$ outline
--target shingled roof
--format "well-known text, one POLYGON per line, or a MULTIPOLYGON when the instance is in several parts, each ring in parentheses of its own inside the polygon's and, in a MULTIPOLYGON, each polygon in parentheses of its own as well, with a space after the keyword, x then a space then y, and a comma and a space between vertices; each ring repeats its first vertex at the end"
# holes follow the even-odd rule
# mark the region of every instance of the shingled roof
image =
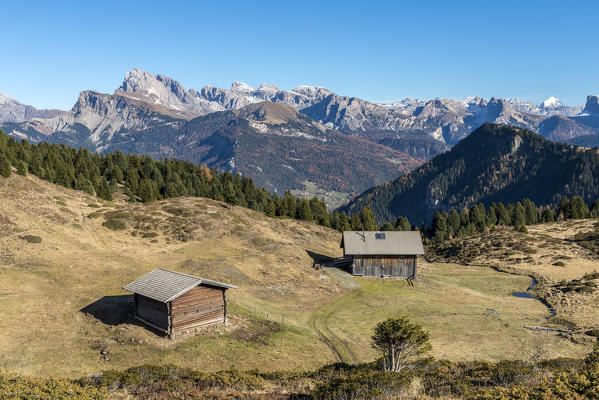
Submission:
POLYGON ((346 255, 424 255, 424 250, 421 237, 420 232, 416 231, 388 231, 384 232, 364 231, 344 231, 341 245, 346 255))
POLYGON ((165 303, 167 303, 173 300, 199 285, 207 285, 225 288, 237 288, 235 286, 178 272, 161 269, 154 270, 130 283, 123 287, 125 289, 143 296, 165 303))

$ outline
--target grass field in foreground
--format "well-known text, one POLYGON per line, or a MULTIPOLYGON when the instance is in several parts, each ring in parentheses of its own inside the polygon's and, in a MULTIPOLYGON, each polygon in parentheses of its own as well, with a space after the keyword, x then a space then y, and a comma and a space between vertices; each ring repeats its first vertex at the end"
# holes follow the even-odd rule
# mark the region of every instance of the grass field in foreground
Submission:
POLYGON ((582 355, 588 350, 560 337, 524 330, 523 324, 537 322, 548 313, 539 301, 512 297, 509 293, 526 289, 529 279, 481 268, 421 263, 419 279, 412 288, 404 281, 352 277, 337 270, 312 270, 314 255, 340 256, 339 233, 307 222, 269 218, 260 213, 205 199, 180 198, 146 204, 108 203, 34 178, 12 175, 8 180, 0 179, 0 368, 32 375, 80 376, 106 369, 125 368, 143 363, 169 363, 210 371, 235 367, 268 370, 313 369, 341 358, 350 361, 369 361, 375 356, 368 343, 376 322, 401 313, 424 325, 431 333, 435 356, 456 360, 523 359, 582 355), (235 284, 239 288, 229 292, 231 317, 229 326, 170 341, 130 321, 123 285, 158 266, 235 284), (126 228, 112 231, 102 224, 109 218, 122 219, 126 228), (486 307, 500 310, 501 321, 484 316, 486 307))

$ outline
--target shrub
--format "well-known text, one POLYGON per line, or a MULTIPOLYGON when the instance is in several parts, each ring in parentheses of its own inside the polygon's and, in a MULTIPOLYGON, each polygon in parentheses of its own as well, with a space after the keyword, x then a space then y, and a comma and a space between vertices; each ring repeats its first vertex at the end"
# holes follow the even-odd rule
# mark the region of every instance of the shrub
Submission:
POLYGON ((114 230, 122 230, 126 229, 127 225, 126 224, 123 220, 115 218, 111 218, 111 219, 106 220, 102 225, 109 229, 114 230))
POLYGON ((40 236, 30 235, 25 235, 20 238, 30 243, 40 243, 42 242, 42 238, 40 236))
POLYGON ((555 266, 565 267, 565 263, 561 261, 558 261, 552 264, 555 266))

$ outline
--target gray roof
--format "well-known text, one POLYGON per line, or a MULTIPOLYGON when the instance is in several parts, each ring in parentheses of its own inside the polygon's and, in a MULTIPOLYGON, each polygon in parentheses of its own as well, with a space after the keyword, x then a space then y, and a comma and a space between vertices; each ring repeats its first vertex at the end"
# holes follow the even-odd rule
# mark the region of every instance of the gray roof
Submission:
POLYGON ((419 231, 387 231, 383 232, 365 231, 344 231, 341 245, 344 249, 344 253, 348 255, 424 255, 424 250, 420 233, 419 231))
POLYGON ((123 287, 124 289, 164 303, 170 302, 198 285, 207 285, 225 288, 236 288, 236 286, 231 285, 182 273, 161 269, 154 270, 130 283, 123 287))

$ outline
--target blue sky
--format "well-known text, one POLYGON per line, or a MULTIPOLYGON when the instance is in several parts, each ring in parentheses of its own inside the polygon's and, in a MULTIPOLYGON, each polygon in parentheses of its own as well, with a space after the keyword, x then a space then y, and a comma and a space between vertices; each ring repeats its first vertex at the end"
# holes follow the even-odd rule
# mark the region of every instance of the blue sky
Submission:
POLYGON ((228 87, 236 79, 254 86, 266 81, 287 90, 304 83, 325 86, 341 94, 355 96, 374 101, 391 101, 406 97, 422 98, 480 96, 516 97, 539 102, 553 94, 568 104, 583 104, 587 94, 599 94, 599 37, 597 29, 599 2, 531 1, 418 1, 414 2, 386 1, 321 1, 314 2, 248 2, 220 1, 200 2, 111 2, 4 2, 0 16, 0 91, 36 107, 71 108, 80 90, 91 89, 109 93, 119 86, 125 73, 134 67, 171 76, 186 86, 198 89, 207 84, 228 87))

